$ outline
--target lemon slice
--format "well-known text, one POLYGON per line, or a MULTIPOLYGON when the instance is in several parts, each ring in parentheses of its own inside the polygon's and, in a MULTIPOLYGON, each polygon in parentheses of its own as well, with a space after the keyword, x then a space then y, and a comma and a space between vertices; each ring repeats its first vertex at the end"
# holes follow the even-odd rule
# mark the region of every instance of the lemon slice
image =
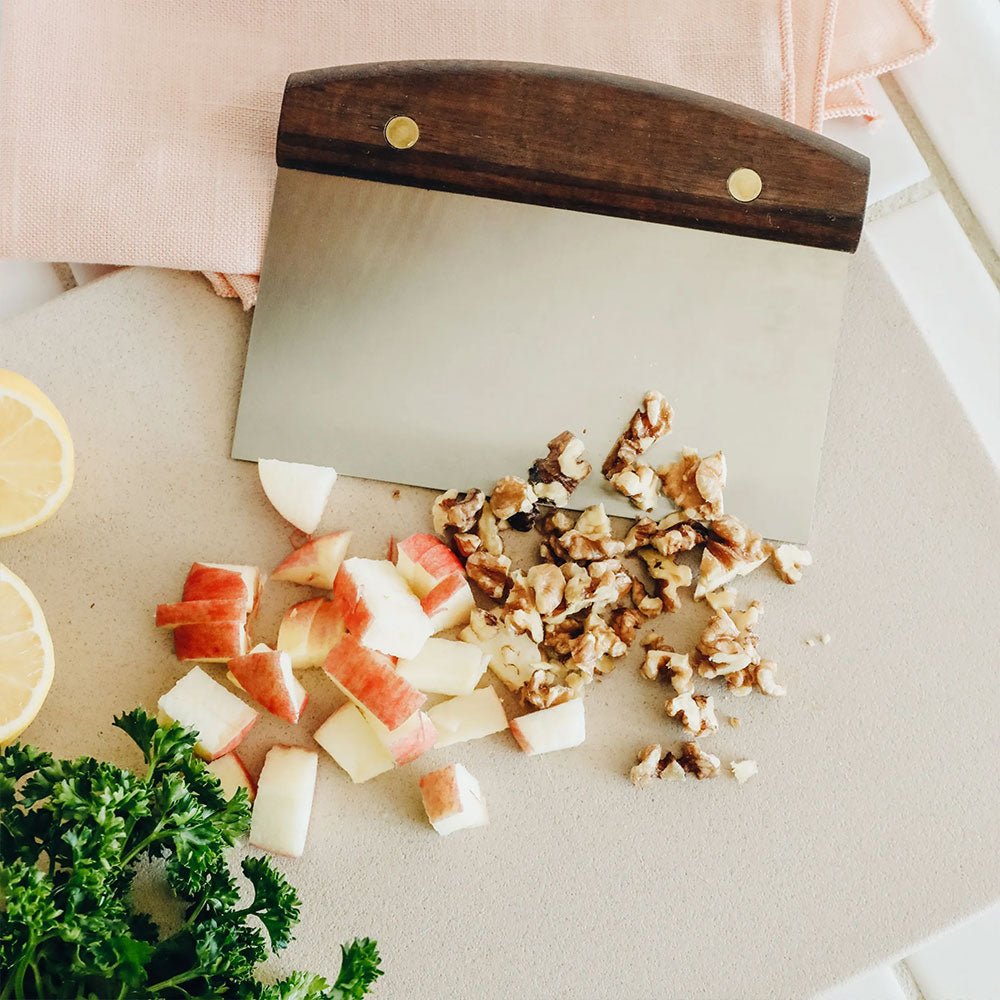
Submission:
POLYGON ((70 491, 74 473, 74 451, 71 436, 65 421, 52 402, 30 381, 14 372, 0 369, 0 538, 23 532, 45 521, 58 509, 70 491))
POLYGON ((14 740, 36 717, 49 691, 54 675, 54 652, 52 642, 40 604, 23 581, 0 563, 0 746, 14 740))

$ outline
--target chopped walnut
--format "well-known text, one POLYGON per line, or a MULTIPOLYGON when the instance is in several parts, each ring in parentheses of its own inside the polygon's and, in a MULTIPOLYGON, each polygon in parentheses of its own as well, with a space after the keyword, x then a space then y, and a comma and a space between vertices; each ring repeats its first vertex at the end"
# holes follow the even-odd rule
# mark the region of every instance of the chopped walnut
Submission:
POLYGON ((679 459, 670 465, 657 468, 656 472, 661 481, 663 493, 679 508, 689 515, 704 518, 714 518, 723 513, 723 488, 726 483, 727 471, 725 458, 721 451, 702 459, 695 450, 684 449, 679 459))
POLYGON ((466 559, 481 547, 482 541, 480 537, 476 534, 460 532, 453 537, 453 545, 456 551, 461 558, 466 559))
POLYGON ((542 659, 538 646, 528 635, 519 635, 502 623, 498 615, 492 612, 477 608, 472 611, 470 623, 460 634, 460 640, 479 646, 486 658, 488 668, 512 691, 517 691, 528 681, 542 659))
POLYGON ((530 679, 520 690, 520 696, 523 702, 530 704, 540 709, 552 707, 570 700, 573 696, 573 691, 569 686, 560 683, 556 673, 546 667, 542 666, 532 672, 530 679))
POLYGON ((535 610, 534 598, 527 580, 527 576, 524 571, 518 569, 510 573, 509 581, 510 585, 504 604, 504 612, 512 612, 516 610, 529 611, 535 610))
POLYGON ((731 612, 735 606, 735 600, 737 595, 736 591, 729 588, 722 588, 705 595, 705 602, 716 612, 722 610, 731 612))
POLYGON ((666 780, 683 780, 687 777, 684 768, 679 761, 673 754, 668 752, 661 761, 661 765, 660 778, 666 780))
POLYGON ((466 571, 469 578, 474 584, 488 596, 496 600, 502 600, 508 584, 508 575, 511 565, 511 560, 506 555, 495 556, 484 550, 480 549, 469 557, 466 563, 466 571))
POLYGON ((618 608, 611 612, 609 623, 610 627, 622 642, 629 646, 633 643, 636 637, 637 630, 644 624, 645 618, 639 611, 629 608, 618 608))
POLYGON ((588 675, 610 672, 613 667, 604 657, 619 658, 627 653, 627 647, 599 616, 591 613, 584 623, 584 628, 581 634, 570 642, 570 660, 582 672, 588 675))
POLYGON ((562 601, 566 580, 559 568, 549 563, 544 563, 530 567, 527 573, 527 583, 532 592, 534 606, 541 615, 547 615, 553 612, 562 601))
POLYGON ((571 559, 582 562, 612 558, 624 554, 625 545, 623 541, 610 538, 589 538, 572 529, 558 539, 571 559))
POLYGON ((718 723, 714 708, 713 697, 688 692, 677 695, 666 702, 665 707, 667 714, 671 717, 679 716, 682 724, 686 731, 697 737, 718 731, 718 723))
POLYGON ((700 780, 718 776, 720 765, 720 759, 701 750, 696 742, 684 742, 681 747, 681 753, 677 759, 683 770, 693 775, 700 780))
POLYGON ((639 549, 639 554, 645 563, 650 574, 656 582, 658 595, 663 602, 666 611, 676 611, 680 605, 679 588, 691 586, 692 573, 689 567, 679 565, 669 557, 662 555, 651 548, 639 549))
POLYGON ((562 603, 545 620, 555 622, 592 607, 599 610, 618 604, 631 589, 632 581, 616 558, 592 562, 587 567, 576 563, 564 563, 560 568, 566 580, 562 603))
POLYGON ((556 623, 545 622, 544 627, 544 637, 541 644, 556 656, 569 657, 573 641, 582 634, 584 627, 584 622, 576 618, 568 617, 556 623))
POLYGON ((673 415, 670 407, 660 392, 650 391, 645 394, 641 405, 632 416, 625 430, 616 442, 602 466, 603 475, 609 479, 632 464, 660 438, 669 432, 673 415))
POLYGON ((641 668, 642 674, 651 679, 667 678, 677 694, 681 695, 693 692, 693 671, 688 654, 683 654, 670 650, 648 649, 641 668))
POLYGON ((752 603, 741 612, 718 611, 710 620, 699 639, 697 649, 706 659, 698 668, 699 675, 708 678, 733 674, 760 663, 760 658, 757 649, 757 634, 752 630, 759 617, 759 606, 757 602, 752 603))
POLYGON ((446 527, 450 526, 455 528, 460 532, 467 532, 472 529, 483 506, 485 498, 482 490, 474 489, 464 493, 451 489, 435 499, 432 508, 432 514, 435 532, 440 535, 444 533, 446 527))
POLYGON ((515 632, 519 634, 528 634, 535 643, 540 643, 544 637, 544 626, 540 615, 537 610, 526 611, 521 609, 515 609, 505 617, 506 624, 515 632))
POLYGON ((727 465, 723 452, 719 451, 700 460, 695 475, 695 485, 713 515, 722 513, 723 499, 723 492, 727 479, 727 465))
POLYGON ((709 540, 703 550, 698 584, 694 595, 697 600, 711 592, 723 587, 739 576, 746 576, 765 562, 769 556, 760 535, 750 529, 736 518, 730 515, 725 515, 706 523, 707 529, 714 537, 709 540))
POLYGON ((758 688, 763 694, 773 697, 784 697, 787 693, 786 688, 776 683, 774 676, 777 669, 777 664, 769 660, 762 660, 756 670, 754 678, 758 688))
POLYGON ((626 497, 633 506, 640 510, 647 511, 655 509, 660 493, 660 483, 653 469, 647 465, 638 463, 629 466, 610 478, 611 483, 617 491, 626 497))
POLYGON ((504 551, 503 542, 499 531, 500 525, 490 505, 484 504, 477 525, 477 533, 481 543, 481 550, 495 557, 501 557, 504 551))
POLYGON ((803 568, 812 565, 813 559, 811 553, 804 549, 788 544, 784 544, 770 547, 772 562, 777 573, 786 584, 795 584, 801 581, 803 568))
POLYGON ((733 716, 728 716, 728 724, 733 728, 739 728, 741 724, 741 718, 733 716))
POLYGON ((653 744, 645 747, 638 752, 636 765, 631 768, 629 775, 631 782, 638 787, 642 788, 649 784, 652 780, 658 776, 660 760, 662 749, 659 744, 653 744))
POLYGON ((647 619, 655 618, 663 612, 663 602, 661 598, 653 596, 648 593, 645 585, 641 580, 633 579, 631 587, 631 597, 636 610, 647 619))
POLYGON ((824 645, 828 645, 832 640, 832 636, 828 633, 823 633, 820 637, 820 642, 824 645))
POLYGON ((529 479, 537 496, 550 501, 558 506, 564 505, 579 484, 591 474, 592 466, 582 458, 585 444, 566 430, 548 443, 549 454, 544 458, 540 458, 533 464, 529 473, 529 479))
POLYGON ((537 502, 537 498, 531 486, 523 480, 514 476, 505 476, 496 483, 489 499, 490 506, 497 519, 502 521, 510 519, 519 514, 527 514, 533 510, 537 502))
POLYGON ((667 642, 663 637, 657 633, 648 633, 641 641, 641 646, 645 649, 652 649, 665 652, 674 652, 674 647, 667 642))
POLYGON ((729 766, 733 775, 741 786, 758 772, 758 766, 755 760, 745 759, 744 760, 732 761, 729 766))

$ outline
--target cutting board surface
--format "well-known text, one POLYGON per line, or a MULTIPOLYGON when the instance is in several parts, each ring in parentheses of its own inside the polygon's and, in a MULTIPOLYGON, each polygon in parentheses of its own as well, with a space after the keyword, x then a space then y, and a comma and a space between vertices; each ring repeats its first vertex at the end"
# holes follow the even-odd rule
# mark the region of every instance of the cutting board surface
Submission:
MULTIPOLYGON (((357 788, 325 757, 321 763, 307 854, 302 860, 279 862, 304 895, 303 923, 280 965, 335 973, 338 942, 358 933, 377 937, 385 955, 384 997, 761 998, 796 1000, 892 954, 1000 896, 1000 862, 993 833, 1000 805, 998 626, 990 602, 1000 588, 997 476, 876 262, 863 251, 850 292, 811 544, 817 562, 798 588, 786 588, 764 569, 740 588, 764 603, 761 650, 778 661, 790 694, 785 700, 717 698, 721 712, 743 719, 705 743, 725 760, 752 756, 761 773, 743 788, 730 779, 633 788, 624 777, 638 745, 677 736, 661 707, 667 692, 638 677, 632 659, 594 688, 587 702, 588 740, 579 750, 538 758, 523 756, 507 735, 447 749, 357 788), (493 818, 489 828, 440 839, 422 819, 418 775, 456 759, 479 777, 493 818), (829 631, 830 646, 806 647, 805 637, 829 631)), ((154 701, 185 670, 172 656, 169 637, 151 626, 156 602, 177 600, 188 564, 197 559, 274 566, 287 550, 289 530, 263 499, 253 465, 228 459, 249 321, 192 275, 135 270, 110 276, 0 328, 0 364, 25 373, 49 393, 68 419, 78 450, 78 480, 66 505, 48 525, 0 544, 0 560, 26 579, 46 610, 57 653, 57 676, 48 702, 26 737, 60 755, 88 753, 138 763, 111 723, 114 712, 154 701)), ((430 492, 344 478, 337 484, 322 526, 354 528, 354 554, 380 557, 388 535, 429 529, 430 492)), ((248 764, 256 771, 271 741, 304 742, 339 699, 323 676, 305 679, 313 697, 300 730, 264 718, 246 741, 248 764)), ((266 589, 259 638, 272 641, 282 608, 310 592, 273 583, 266 589)), ((705 611, 690 605, 660 627, 680 648, 695 639, 705 611)))

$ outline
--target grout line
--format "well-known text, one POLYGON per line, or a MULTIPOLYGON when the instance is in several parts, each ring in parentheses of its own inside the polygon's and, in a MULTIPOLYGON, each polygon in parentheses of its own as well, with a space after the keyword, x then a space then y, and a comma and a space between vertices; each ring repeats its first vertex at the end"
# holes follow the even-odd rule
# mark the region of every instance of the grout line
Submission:
MULTIPOLYGON (((1000 289, 1000 257, 948 170, 938 151, 894 77, 887 74, 880 81, 919 151, 927 163, 932 175, 938 182, 937 186, 992 280, 1000 289)), ((899 207, 918 199, 912 198, 892 207, 899 207)), ((931 191, 927 191, 919 197, 925 197, 931 191)))
POLYGON ((891 967, 906 1000, 926 1000, 904 959, 901 959, 891 967))

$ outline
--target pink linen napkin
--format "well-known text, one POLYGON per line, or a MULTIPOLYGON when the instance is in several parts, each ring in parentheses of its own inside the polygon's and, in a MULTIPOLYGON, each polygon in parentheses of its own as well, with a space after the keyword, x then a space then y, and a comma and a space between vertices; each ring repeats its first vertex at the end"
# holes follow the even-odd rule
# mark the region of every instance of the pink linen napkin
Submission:
POLYGON ((272 146, 283 85, 289 71, 333 65, 406 58, 511 59, 595 68, 668 82, 745 104, 818 130, 828 116, 871 115, 860 81, 917 56, 932 46, 926 2, 914 0, 363 0, 6 0, 0 26, 0 256, 173 267, 213 272, 219 293, 252 299, 262 256, 275 171, 272 146))

